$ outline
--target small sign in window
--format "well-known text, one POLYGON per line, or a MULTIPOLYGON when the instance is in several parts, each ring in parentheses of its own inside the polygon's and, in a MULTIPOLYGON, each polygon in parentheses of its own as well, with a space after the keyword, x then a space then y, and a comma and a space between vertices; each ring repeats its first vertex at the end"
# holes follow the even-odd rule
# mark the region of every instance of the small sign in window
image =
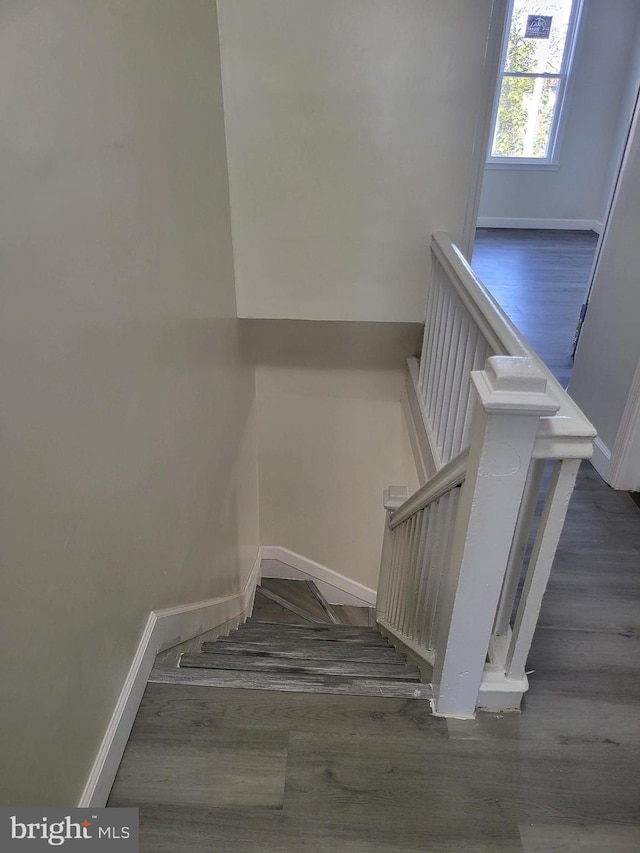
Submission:
POLYGON ((525 34, 525 38, 549 39, 552 21, 552 16, 529 15, 527 19, 525 34))

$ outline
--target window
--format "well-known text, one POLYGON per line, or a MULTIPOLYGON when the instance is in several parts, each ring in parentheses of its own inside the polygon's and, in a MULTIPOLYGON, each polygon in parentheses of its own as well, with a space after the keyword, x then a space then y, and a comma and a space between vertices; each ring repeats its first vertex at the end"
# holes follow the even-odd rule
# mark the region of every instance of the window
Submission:
POLYGON ((556 162, 558 134, 570 70, 577 27, 582 0, 511 0, 508 21, 502 51, 501 72, 499 76, 496 94, 488 162, 492 164, 552 164, 556 162))

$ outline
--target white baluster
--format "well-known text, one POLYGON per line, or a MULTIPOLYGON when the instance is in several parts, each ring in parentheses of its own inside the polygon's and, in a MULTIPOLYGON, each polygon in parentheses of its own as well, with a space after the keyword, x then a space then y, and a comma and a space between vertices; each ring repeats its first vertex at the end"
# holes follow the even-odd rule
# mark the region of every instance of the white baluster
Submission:
POLYGON ((556 462, 544 506, 528 568, 527 574, 514 625, 513 632, 505 666, 507 678, 516 679, 522 677, 536 626, 543 597, 550 573, 557 546, 580 464, 580 459, 571 459, 556 462))
POLYGON ((510 625, 511 615, 520 579, 524 557, 531 531, 545 467, 545 460, 532 460, 529 471, 507 565, 504 581, 494 627, 494 635, 505 636, 510 625))
POLYGON ((408 488, 404 486, 391 486, 384 491, 383 502, 386 513, 385 527, 383 538, 381 561, 376 602, 376 619, 385 619, 388 614, 392 581, 392 567, 395 535, 388 525, 392 512, 404 503, 408 496, 408 488))

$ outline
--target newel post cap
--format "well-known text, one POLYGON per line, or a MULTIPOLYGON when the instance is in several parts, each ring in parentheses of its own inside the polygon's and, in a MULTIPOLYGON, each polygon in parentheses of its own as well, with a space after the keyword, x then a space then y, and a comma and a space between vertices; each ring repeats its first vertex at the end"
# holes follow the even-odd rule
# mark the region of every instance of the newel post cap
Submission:
POLYGON ((483 371, 473 371, 470 376, 483 408, 488 413, 516 414, 546 416, 554 415, 560 407, 560 403, 548 390, 546 376, 541 367, 529 357, 507 356, 493 356, 488 358, 483 371))
POLYGON ((404 486, 389 486, 383 493, 383 505, 386 510, 391 511, 398 508, 408 499, 409 493, 408 487, 404 486))

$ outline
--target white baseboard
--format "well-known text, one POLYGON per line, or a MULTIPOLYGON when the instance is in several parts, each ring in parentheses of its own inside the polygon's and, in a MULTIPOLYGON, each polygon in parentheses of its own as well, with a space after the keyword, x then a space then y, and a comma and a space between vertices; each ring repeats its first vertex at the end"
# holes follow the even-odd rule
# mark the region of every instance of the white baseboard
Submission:
POLYGON ((529 218, 501 217, 478 217, 477 228, 526 229, 553 230, 590 230, 600 234, 604 225, 599 220, 577 219, 529 218))
POLYGON ((280 546, 261 546, 262 575, 268 577, 282 577, 306 579, 315 581, 325 597, 331 604, 351 604, 357 606, 374 606, 376 599, 375 591, 337 572, 303 556, 280 546))
POLYGON ((157 653, 227 623, 243 621, 251 613, 255 591, 260 575, 260 550, 244 589, 238 594, 150 612, 148 619, 80 800, 79 807, 103 807, 106 803, 134 722, 157 653))
POLYGON ((611 459, 611 452, 598 435, 596 436, 593 443, 594 450, 593 455, 590 460, 593 466, 605 482, 609 482, 609 475, 611 459))

